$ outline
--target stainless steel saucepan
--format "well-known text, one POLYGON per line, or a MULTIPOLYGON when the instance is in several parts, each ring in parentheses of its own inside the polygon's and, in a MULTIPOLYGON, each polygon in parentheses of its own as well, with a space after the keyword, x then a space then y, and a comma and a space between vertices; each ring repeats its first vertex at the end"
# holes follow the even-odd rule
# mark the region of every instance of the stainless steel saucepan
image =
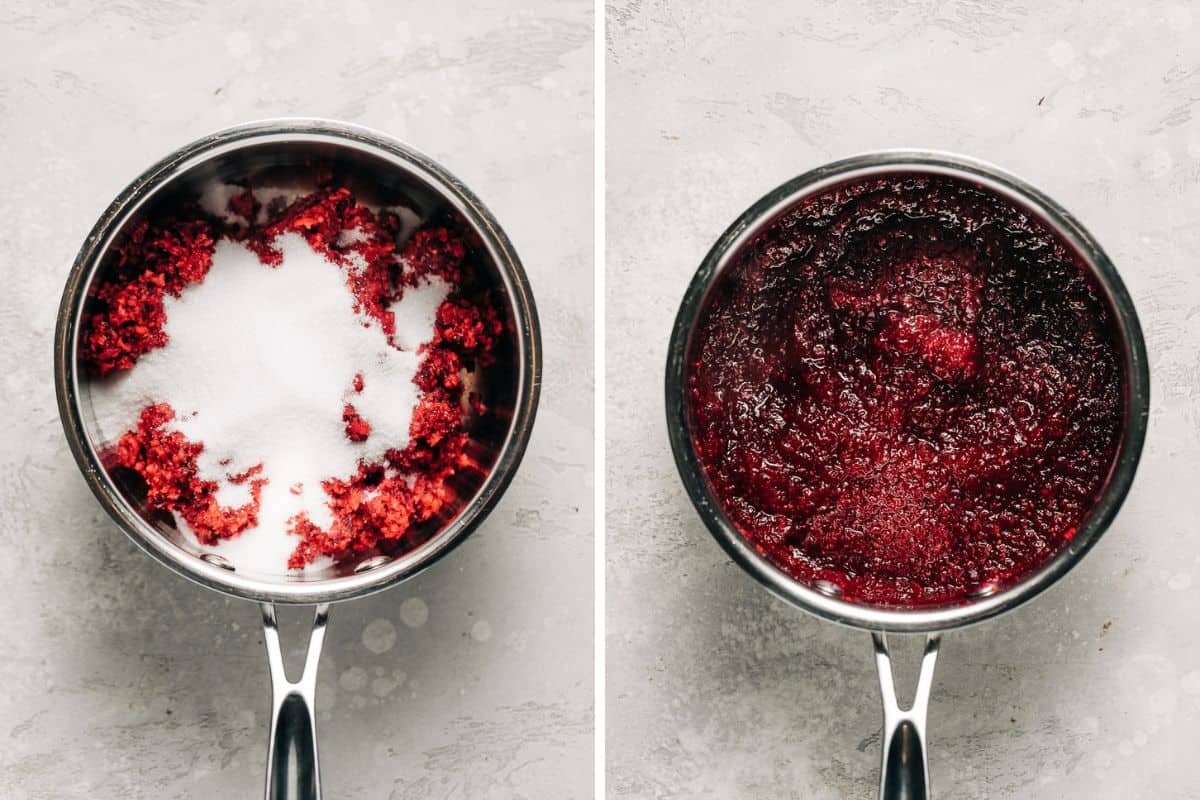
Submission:
POLYGON ((771 592, 805 611, 834 622, 871 632, 884 710, 880 796, 884 800, 916 800, 930 797, 926 749, 926 714, 941 633, 1009 611, 1047 588, 1072 568, 1095 543, 1113 519, 1133 480, 1146 432, 1149 398, 1149 376, 1145 346, 1133 304, 1113 265, 1093 237, 1065 210, 1027 183, 992 166, 965 157, 926 151, 883 151, 831 163, 789 181, 759 200, 725 231, 701 264, 682 301, 670 342, 666 372, 666 403, 669 433, 676 463, 688 494, 711 533, 733 559, 771 592), (686 398, 686 364, 694 330, 707 307, 711 290, 767 226, 797 204, 843 183, 897 173, 948 176, 981 187, 1005 198, 1054 231, 1091 271, 1111 311, 1122 347, 1123 428, 1117 452, 1097 501, 1069 544, 1038 570, 1011 586, 980 588, 963 603, 934 608, 896 609, 852 603, 839 597, 835 587, 802 583, 786 575, 759 554, 722 511, 694 450, 686 398), (903 709, 896 698, 886 633, 925 633, 926 641, 914 702, 903 709))
POLYGON ((210 589, 260 603, 274 696, 265 796, 270 799, 313 800, 320 797, 314 706, 315 679, 329 604, 370 594, 412 577, 447 553, 478 526, 509 484, 525 450, 538 401, 541 355, 536 309, 524 271, 507 237, 484 205, 443 167, 411 147, 365 128, 317 119, 283 119, 253 123, 223 130, 179 149, 143 173, 106 210, 85 241, 68 278, 57 321, 54 364, 58 405, 69 446, 90 488, 113 520, 139 547, 166 567, 210 589), (482 370, 475 385, 489 411, 469 419, 471 455, 482 467, 456 477, 452 487, 458 499, 453 515, 431 522, 419 534, 423 543, 409 552, 379 550, 356 561, 305 573, 302 578, 253 573, 190 544, 169 521, 148 511, 136 487, 105 470, 100 455, 112 445, 97 428, 88 379, 78 364, 80 329, 94 283, 111 259, 113 244, 156 207, 197 191, 210 180, 267 182, 307 181, 318 175, 331 179, 365 201, 411 208, 421 219, 451 221, 466 233, 475 260, 496 290, 505 328, 495 363, 482 370), (299 681, 290 681, 284 670, 275 618, 275 604, 316 605, 305 667, 299 681))

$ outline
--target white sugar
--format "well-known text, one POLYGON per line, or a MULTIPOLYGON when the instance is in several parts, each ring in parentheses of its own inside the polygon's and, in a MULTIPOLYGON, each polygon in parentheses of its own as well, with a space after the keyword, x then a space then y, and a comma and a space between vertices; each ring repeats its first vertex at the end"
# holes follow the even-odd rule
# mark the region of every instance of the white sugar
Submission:
POLYGON ((390 212, 396 214, 400 223, 400 229, 397 235, 397 240, 404 243, 420 225, 422 220, 413 210, 403 206, 394 205, 392 206, 386 206, 381 209, 372 208, 373 211, 379 211, 390 212))
POLYGON ((111 442, 135 426, 141 410, 149 404, 167 402, 178 412, 174 427, 206 448, 197 462, 201 477, 219 483, 218 501, 231 507, 249 500, 249 486, 232 484, 226 479, 261 463, 268 482, 263 488, 258 526, 210 548, 243 570, 284 575, 287 559, 301 539, 287 532, 289 519, 302 510, 323 528, 331 522, 321 482, 329 477, 351 478, 361 461, 381 461, 387 449, 407 446, 412 414, 420 395, 412 380, 419 365, 418 347, 432 338, 437 309, 450 290, 439 278, 410 289, 391 308, 396 318, 398 351, 376 321, 356 312, 344 271, 317 253, 298 234, 286 234, 275 240, 284 260, 278 267, 266 266, 243 245, 224 239, 217 243, 210 272, 202 283, 187 288, 180 298, 165 297, 167 346, 144 354, 132 370, 93 384, 91 393, 101 435, 111 442), (346 437, 342 413, 348 401, 372 427, 368 440, 355 444, 346 437), (353 392, 355 374, 363 375, 363 392, 353 392))
MULTIPOLYGON (((246 187, 233 184, 212 181, 205 184, 199 195, 198 202, 203 210, 229 224, 247 227, 250 221, 230 209, 229 203, 232 198, 246 191, 246 187)), ((260 206, 254 223, 261 226, 267 223, 272 209, 277 211, 287 207, 300 198, 310 193, 311 189, 274 187, 264 186, 254 188, 253 193, 260 206)), ((412 211, 407 211, 408 215, 414 216, 412 211)))
POLYGON ((405 351, 416 352, 419 347, 430 340, 438 309, 445 300, 448 293, 448 285, 441 279, 434 276, 415 287, 409 286, 404 287, 402 300, 392 308, 396 310, 394 340, 397 345, 405 351), (396 306, 403 306, 403 313, 396 309, 396 306))
POLYGON ((360 228, 347 229, 340 232, 336 241, 337 248, 345 248, 363 242, 368 241, 369 237, 367 233, 360 228))
POLYGON ((232 198, 243 192, 245 188, 235 185, 209 181, 205 186, 199 197, 199 204, 206 212, 231 224, 245 225, 247 221, 242 217, 232 212, 229 208, 229 203, 232 198))
POLYGON ((254 194, 260 206, 255 223, 261 226, 267 223, 271 211, 285 208, 300 198, 305 196, 310 191, 298 188, 266 187, 255 187, 254 194))

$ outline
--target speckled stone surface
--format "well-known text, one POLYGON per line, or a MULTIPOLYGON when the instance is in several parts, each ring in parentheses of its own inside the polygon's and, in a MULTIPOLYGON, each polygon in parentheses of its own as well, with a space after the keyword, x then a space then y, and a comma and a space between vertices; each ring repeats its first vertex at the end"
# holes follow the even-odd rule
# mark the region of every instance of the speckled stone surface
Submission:
POLYGON ((946 636, 934 686, 930 740, 934 794, 959 798, 1198 797, 1194 751, 1200 728, 1200 509, 1195 483, 1200 466, 1200 359, 1198 353, 1200 210, 1200 3, 933 2, 929 1, 758 3, 618 1, 608 7, 608 626, 608 754, 610 795, 633 798, 869 798, 876 792, 880 714, 869 637, 813 619, 770 597, 725 557, 694 514, 674 473, 662 411, 662 369, 673 315, 689 278, 714 239, 746 207, 781 181, 827 161, 864 150, 902 146, 950 149, 995 162, 1035 183, 1077 215, 1100 240, 1125 278, 1143 320, 1153 373, 1152 419, 1143 463, 1130 497, 1112 528, 1074 572, 1039 599, 1000 619, 946 636))
POLYGON ((60 291, 76 250, 98 215, 129 180, 173 148, 221 127, 271 115, 318 115, 366 124, 406 140, 443 162, 481 196, 508 231, 528 270, 541 313, 545 350, 544 393, 536 427, 523 466, 503 501, 472 539, 429 571, 392 591, 334 607, 319 678, 318 709, 324 784, 327 798, 589 798, 592 790, 592 122, 592 8, 589 3, 536 0, 505 8, 386 2, 219 3, 138 1, 115 4, 16 2, 0 8, 0 220, 0 368, 3 408, 0 418, 0 576, 7 612, 0 636, 0 794, 7 798, 239 798, 261 796, 269 707, 268 680, 257 607, 200 589, 166 572, 134 548, 104 515, 76 471, 57 419, 51 373, 51 340, 60 291))

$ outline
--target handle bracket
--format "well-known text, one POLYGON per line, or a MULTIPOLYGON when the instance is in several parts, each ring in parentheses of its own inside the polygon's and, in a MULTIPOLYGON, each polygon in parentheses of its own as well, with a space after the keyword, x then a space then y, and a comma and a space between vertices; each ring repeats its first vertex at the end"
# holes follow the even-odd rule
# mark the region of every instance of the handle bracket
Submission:
POLYGON ((928 800, 931 796, 929 783, 926 741, 926 721, 934 671, 940 643, 940 634, 929 635, 926 640, 913 702, 908 708, 902 708, 896 695, 891 656, 885 634, 873 633, 875 657, 881 692, 883 715, 883 728, 880 791, 880 800, 928 800))
POLYGON ((328 604, 316 606, 303 669, 298 681, 288 679, 282 654, 274 604, 263 603, 261 607, 272 688, 272 710, 265 794, 266 800, 320 800, 321 794, 315 720, 315 692, 318 667, 329 610, 328 604))

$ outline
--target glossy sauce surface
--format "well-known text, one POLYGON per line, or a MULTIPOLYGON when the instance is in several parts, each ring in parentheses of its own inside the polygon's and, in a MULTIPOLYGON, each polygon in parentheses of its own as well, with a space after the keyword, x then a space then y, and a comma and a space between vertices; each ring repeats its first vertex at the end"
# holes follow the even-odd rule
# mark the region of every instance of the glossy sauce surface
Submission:
POLYGON ((1122 416, 1120 351, 1110 310, 1083 264, 1053 233, 1005 199, 954 178, 896 175, 849 183, 804 201, 778 218, 754 240, 713 289, 692 339, 687 375, 688 413, 696 453, 723 509, 756 549, 787 574, 807 584, 820 579, 838 585, 845 600, 905 608, 958 602, 981 586, 1006 586, 1044 564, 1071 539, 1094 502, 1114 459, 1122 416))

